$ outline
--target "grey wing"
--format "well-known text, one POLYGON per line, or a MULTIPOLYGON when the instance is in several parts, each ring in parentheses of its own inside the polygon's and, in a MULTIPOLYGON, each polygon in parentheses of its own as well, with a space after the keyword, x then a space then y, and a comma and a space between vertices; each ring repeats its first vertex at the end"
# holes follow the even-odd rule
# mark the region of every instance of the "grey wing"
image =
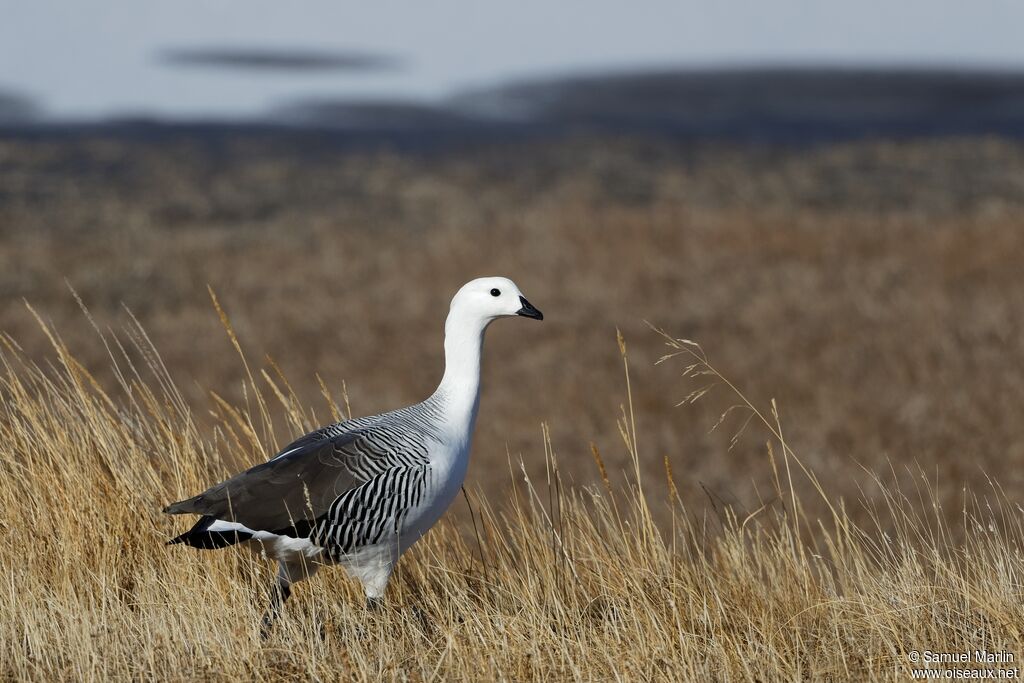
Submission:
POLYGON ((170 505, 164 511, 171 514, 193 513, 239 523, 253 530, 277 531, 292 528, 309 529, 314 520, 326 513, 334 502, 347 491, 358 488, 370 479, 375 468, 368 468, 365 460, 374 456, 367 447, 368 430, 339 431, 337 426, 308 434, 287 447, 278 456, 215 485, 199 495, 170 505))

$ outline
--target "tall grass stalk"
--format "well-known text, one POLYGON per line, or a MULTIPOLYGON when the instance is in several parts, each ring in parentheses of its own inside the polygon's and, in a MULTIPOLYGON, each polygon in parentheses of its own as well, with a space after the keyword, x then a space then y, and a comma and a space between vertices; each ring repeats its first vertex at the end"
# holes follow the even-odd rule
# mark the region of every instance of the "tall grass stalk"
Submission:
MULTIPOLYGON (((0 677, 24 680, 244 680, 274 678, 304 680, 526 680, 530 679, 683 680, 907 679, 910 650, 957 652, 982 648, 1021 654, 1024 512, 994 481, 987 492, 964 491, 960 528, 953 528, 936 509, 934 476, 916 470, 912 492, 893 486, 894 472, 865 472, 861 500, 848 501, 830 496, 828 481, 810 470, 787 441, 775 404, 761 409, 715 368, 698 345, 666 335, 668 364, 685 358, 684 375, 707 382, 690 401, 719 385, 737 398, 738 428, 763 428, 767 442, 764 467, 774 469, 775 496, 748 515, 720 507, 717 531, 681 504, 676 486, 687 474, 664 458, 667 495, 639 477, 641 460, 657 456, 640 452, 625 343, 619 338, 627 388, 619 426, 636 470, 620 490, 611 484, 596 446, 594 486, 565 482, 546 426, 536 454, 548 463, 544 482, 533 482, 511 457, 508 497, 497 501, 466 491, 472 532, 447 518, 402 561, 382 614, 366 613, 355 585, 336 569, 300 585, 271 640, 260 642, 257 625, 272 570, 268 563, 244 549, 202 554, 163 544, 182 524, 159 513, 160 507, 262 458, 276 445, 275 420, 297 434, 317 421, 273 362, 267 372, 246 367, 246 402, 235 406, 211 392, 210 407, 201 413, 184 401, 154 345, 137 322, 122 334, 100 333, 114 367, 115 386, 103 387, 40 317, 53 349, 51 363, 35 364, 12 337, 0 337, 0 588, 0 677), (796 477, 806 477, 831 512, 828 520, 809 519, 797 495, 796 477), (858 527, 847 512, 851 505, 866 507, 872 524, 858 527)), ((338 406, 321 381, 329 416, 349 414, 338 406)))

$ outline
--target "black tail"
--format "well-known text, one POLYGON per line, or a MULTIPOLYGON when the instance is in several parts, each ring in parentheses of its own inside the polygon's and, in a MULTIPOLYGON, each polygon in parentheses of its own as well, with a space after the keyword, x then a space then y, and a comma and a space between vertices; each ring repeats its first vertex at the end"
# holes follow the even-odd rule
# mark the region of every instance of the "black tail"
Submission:
POLYGON ((250 533, 239 531, 209 531, 208 529, 216 520, 211 516, 202 516, 190 530, 168 541, 167 545, 178 544, 182 543, 200 549, 218 549, 233 545, 240 542, 249 540, 254 536, 250 533))

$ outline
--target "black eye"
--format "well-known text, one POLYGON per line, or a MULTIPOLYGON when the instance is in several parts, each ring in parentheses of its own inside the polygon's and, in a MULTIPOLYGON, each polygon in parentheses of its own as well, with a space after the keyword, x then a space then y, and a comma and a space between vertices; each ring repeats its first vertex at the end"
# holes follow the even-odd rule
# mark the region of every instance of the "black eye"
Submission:
POLYGON ((500 290, 496 288, 492 288, 490 291, 490 294, 495 297, 499 297, 501 293, 500 290))

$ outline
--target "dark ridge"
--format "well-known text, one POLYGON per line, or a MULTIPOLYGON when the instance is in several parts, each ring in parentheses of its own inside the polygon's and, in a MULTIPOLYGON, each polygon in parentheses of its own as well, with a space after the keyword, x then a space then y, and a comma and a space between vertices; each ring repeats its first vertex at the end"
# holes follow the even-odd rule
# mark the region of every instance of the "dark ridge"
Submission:
POLYGON ((42 109, 33 99, 26 95, 11 91, 0 90, 0 126, 16 124, 22 124, 38 120, 42 115, 42 109))
POLYGON ((476 117, 466 115, 452 108, 402 100, 362 101, 313 99, 292 102, 273 109, 268 118, 289 125, 372 130, 403 130, 453 128, 481 125, 485 122, 476 117))
POLYGON ((668 140, 799 146, 863 139, 911 139, 965 136, 996 136, 1024 140, 1024 72, 891 69, 780 69, 668 70, 536 80, 464 92, 439 103, 408 101, 299 100, 276 107, 260 120, 228 122, 121 119, 99 123, 31 125, 27 122, 0 124, 0 137, 105 136, 157 142, 185 137, 215 144, 244 137, 284 140, 303 146, 337 148, 386 146, 415 151, 451 149, 491 142, 510 142, 588 133, 646 136, 668 140))
POLYGON ((157 60, 161 63, 172 66, 199 68, 211 68, 276 71, 377 71, 398 69, 403 65, 402 60, 394 56, 357 52, 339 52, 304 50, 278 50, 239 48, 198 47, 194 48, 175 48, 162 50, 157 55, 157 60))
POLYGON ((568 131, 548 126, 542 127, 529 124, 502 124, 481 122, 459 127, 353 129, 327 125, 292 125, 269 121, 245 121, 233 122, 197 120, 177 121, 136 118, 87 123, 73 122, 0 126, 0 139, 74 142, 88 140, 109 140, 138 144, 171 145, 182 142, 200 143, 213 158, 230 154, 241 144, 251 142, 286 148, 296 154, 318 156, 327 153, 383 148, 412 152, 457 152, 465 148, 494 143, 513 143, 564 135, 568 131))
POLYGON ((651 130, 683 136, 762 140, 782 143, 877 136, 902 138, 970 134, 1024 135, 1024 73, 954 70, 841 68, 767 68, 763 69, 664 70, 533 80, 461 93, 452 99, 453 105, 479 116, 615 130, 651 130))

